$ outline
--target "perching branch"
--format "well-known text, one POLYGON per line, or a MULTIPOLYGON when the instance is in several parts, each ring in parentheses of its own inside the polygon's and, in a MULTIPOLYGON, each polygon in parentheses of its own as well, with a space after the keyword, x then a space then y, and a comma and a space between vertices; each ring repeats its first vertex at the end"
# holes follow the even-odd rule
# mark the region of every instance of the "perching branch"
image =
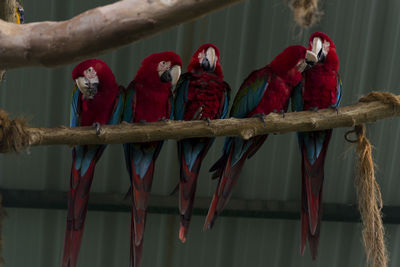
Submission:
MULTIPOLYGON (((215 120, 208 123, 204 121, 171 121, 142 124, 131 124, 125 123, 109 126, 102 126, 98 136, 93 127, 83 127, 69 128, 65 127, 51 128, 37 128, 17 125, 14 133, 23 132, 28 136, 24 139, 29 141, 28 146, 50 145, 107 144, 117 144, 131 142, 139 142, 169 139, 178 139, 198 137, 237 136, 247 139, 257 135, 272 133, 283 133, 299 131, 311 131, 343 127, 350 127, 363 123, 368 123, 391 117, 400 116, 399 104, 392 103, 396 101, 400 104, 400 97, 387 93, 372 92, 365 99, 374 94, 382 95, 387 94, 392 96, 392 102, 383 100, 379 101, 374 98, 353 105, 340 108, 338 113, 332 109, 321 110, 317 112, 311 111, 288 113, 283 117, 279 114, 270 114, 265 117, 265 125, 259 118, 215 120)), ((0 119, 0 148, 5 142, 5 135, 1 130, 4 131, 5 119, 0 119)), ((11 149, 2 148, 4 153, 11 149)))
MULTIPOLYGON (((0 19, 2 19, 2 20, 15 23, 16 21, 15 11, 16 9, 16 0, 0 0, 0 19)), ((3 81, 6 70, 2 69, 0 69, 0 83, 3 81)))
POLYGON ((214 11, 244 0, 154 0, 150 1, 136 0, 123 0, 112 4, 96 8, 85 12, 69 20, 58 22, 42 22, 19 25, 0 21, 0 68, 13 68, 39 65, 49 67, 66 64, 98 55, 162 31, 184 22, 190 21, 214 11))

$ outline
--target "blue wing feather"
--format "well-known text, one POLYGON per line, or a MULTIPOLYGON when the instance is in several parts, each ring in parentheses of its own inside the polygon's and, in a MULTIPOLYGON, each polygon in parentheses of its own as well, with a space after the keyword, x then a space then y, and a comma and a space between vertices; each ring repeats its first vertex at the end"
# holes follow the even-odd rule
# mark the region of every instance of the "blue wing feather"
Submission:
POLYGON ((80 92, 77 86, 73 89, 71 102, 70 117, 70 127, 76 127, 80 125, 79 113, 78 108, 79 102, 80 92))
POLYGON ((269 77, 268 73, 264 74, 259 77, 258 71, 251 73, 246 80, 239 90, 239 91, 236 95, 230 114, 231 117, 242 118, 247 117, 251 111, 257 107, 265 93, 268 87, 269 81, 269 77))
POLYGON ((303 96, 302 98, 303 83, 301 82, 293 89, 291 97, 291 105, 292 111, 299 112, 299 111, 303 111, 303 96))
POLYGON ((183 120, 184 116, 186 103, 187 101, 189 85, 189 73, 182 75, 176 87, 176 94, 174 106, 174 119, 177 120, 183 120))

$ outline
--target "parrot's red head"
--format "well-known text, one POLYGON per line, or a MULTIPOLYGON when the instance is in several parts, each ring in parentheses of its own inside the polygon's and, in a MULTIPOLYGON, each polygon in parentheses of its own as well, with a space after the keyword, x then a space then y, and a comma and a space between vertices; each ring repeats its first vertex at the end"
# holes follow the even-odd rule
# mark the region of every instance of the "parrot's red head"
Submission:
POLYGON ((147 57, 142 61, 141 66, 138 71, 135 78, 136 81, 140 80, 147 82, 151 84, 158 83, 171 83, 175 85, 180 77, 182 64, 180 57, 175 53, 171 51, 166 51, 168 52, 154 53, 147 57))
POLYGON ((100 92, 104 88, 109 89, 118 87, 114 76, 111 70, 104 61, 97 59, 90 59, 82 62, 75 67, 72 72, 72 78, 75 82, 81 92, 86 99, 92 99, 99 89, 100 92))
POLYGON ((223 79, 222 69, 219 62, 220 56, 219 49, 214 44, 208 43, 200 46, 197 50, 192 57, 187 70, 189 72, 212 72, 218 76, 223 79))
POLYGON ((287 82, 294 86, 298 84, 302 79, 302 72, 306 68, 307 64, 315 64, 317 61, 317 56, 311 51, 307 50, 304 46, 298 45, 288 47, 282 52, 277 56, 274 59, 269 65, 272 70, 273 71, 287 82))
POLYGON ((338 58, 335 45, 331 39, 327 34, 320 32, 315 32, 310 36, 309 43, 309 49, 313 51, 318 57, 318 63, 336 71, 338 70, 339 64, 338 58))

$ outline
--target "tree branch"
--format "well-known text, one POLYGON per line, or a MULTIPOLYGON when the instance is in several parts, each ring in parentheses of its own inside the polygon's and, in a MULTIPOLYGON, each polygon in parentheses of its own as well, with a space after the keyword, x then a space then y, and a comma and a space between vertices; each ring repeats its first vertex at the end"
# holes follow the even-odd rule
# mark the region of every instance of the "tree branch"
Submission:
MULTIPOLYGON (((24 127, 24 131, 28 134, 30 146, 47 145, 59 145, 63 144, 67 145, 90 144, 117 144, 131 142, 140 142, 170 139, 178 139, 198 137, 237 136, 248 139, 257 135, 261 135, 269 133, 284 133, 298 131, 313 131, 333 128, 346 127, 350 127, 363 123, 368 123, 391 117, 400 116, 400 109, 398 105, 384 103, 380 101, 374 101, 370 102, 361 102, 353 105, 340 108, 338 113, 332 109, 321 110, 317 112, 311 111, 288 113, 284 116, 274 113, 265 117, 265 124, 258 118, 239 119, 233 118, 222 120, 215 120, 208 123, 204 121, 171 121, 142 124, 141 123, 133 124, 124 123, 117 125, 110 125, 102 126, 99 135, 96 135, 95 129, 91 127, 83 127, 69 128, 65 127, 51 128, 44 128, 24 127)), ((393 96, 396 100, 400 100, 399 96, 393 96)), ((0 126, 0 137, 2 136, 0 126)))
POLYGON ((115 3, 87 11, 67 21, 55 22, 43 22, 20 25, 0 21, 0 68, 13 68, 31 66, 41 66, 52 67, 73 62, 95 56, 124 45, 131 43, 185 22, 192 20, 216 10, 244 0, 154 0, 150 1, 136 0, 124 0, 115 3))
MULTIPOLYGON (((15 23, 17 18, 16 18, 15 14, 16 4, 16 0, 0 0, 0 19, 1 19, 5 21, 15 23)), ((3 81, 6 70, 4 69, 0 69, 0 83, 3 81)))

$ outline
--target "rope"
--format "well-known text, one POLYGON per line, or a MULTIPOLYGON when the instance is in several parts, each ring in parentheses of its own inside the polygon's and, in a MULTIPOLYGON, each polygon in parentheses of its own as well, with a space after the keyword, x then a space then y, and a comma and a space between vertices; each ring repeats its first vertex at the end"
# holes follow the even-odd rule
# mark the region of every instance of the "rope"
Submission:
POLYGON ((10 120, 7 112, 1 109, 0 110, 0 153, 8 152, 12 151, 17 152, 28 147, 29 145, 29 135, 25 132, 24 128, 26 125, 26 121, 21 118, 17 118, 13 120, 10 120))
MULTIPOLYGON (((383 203, 380 189, 375 177, 374 168, 374 164, 372 156, 372 146, 366 136, 366 129, 365 124, 355 126, 354 130, 349 131, 345 134, 345 138, 348 142, 357 143, 357 152, 359 163, 358 161, 356 172, 357 174, 355 183, 358 199, 358 207, 361 216, 363 227, 362 233, 366 256, 367 256, 367 265, 374 267, 387 267, 388 255, 385 243, 384 233, 384 229, 381 210, 383 206, 383 203), (355 133, 358 139, 352 140, 347 136, 351 133, 355 133)), ((373 99, 372 95, 369 99, 373 99)))
POLYGON ((293 11, 294 21, 300 26, 305 28, 313 25, 317 22, 318 22, 322 14, 322 13, 319 9, 318 4, 319 0, 290 0, 289 5, 289 6, 293 11))

